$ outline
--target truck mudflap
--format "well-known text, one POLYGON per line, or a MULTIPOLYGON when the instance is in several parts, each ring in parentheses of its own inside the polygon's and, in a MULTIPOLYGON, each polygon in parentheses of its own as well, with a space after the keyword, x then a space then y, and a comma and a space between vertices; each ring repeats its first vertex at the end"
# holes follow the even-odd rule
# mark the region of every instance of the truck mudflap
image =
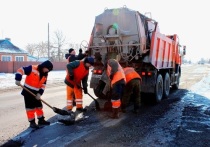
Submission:
POLYGON ((141 91, 144 93, 154 93, 155 92, 154 88, 155 90, 156 79, 156 75, 150 76, 142 76, 141 74, 142 82, 141 87, 141 91))

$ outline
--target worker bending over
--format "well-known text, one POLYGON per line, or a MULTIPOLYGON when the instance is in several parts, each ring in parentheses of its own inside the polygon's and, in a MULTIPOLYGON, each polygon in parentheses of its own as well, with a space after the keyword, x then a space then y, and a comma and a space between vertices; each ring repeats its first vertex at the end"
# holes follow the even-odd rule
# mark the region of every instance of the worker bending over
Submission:
POLYGON ((126 112, 126 108, 128 105, 132 96, 134 103, 134 113, 138 113, 139 111, 140 106, 141 102, 141 94, 140 96, 141 88, 141 78, 139 74, 137 73, 133 67, 127 67, 123 69, 126 79, 126 85, 124 91, 123 90, 122 103, 121 108, 124 113, 126 112))
POLYGON ((109 59, 107 63, 107 68, 106 70, 107 74, 110 79, 111 83, 110 82, 111 88, 111 97, 112 109, 112 113, 110 117, 115 119, 119 118, 119 109, 121 105, 121 99, 126 80, 125 77, 123 70, 121 66, 118 62, 117 60, 113 59, 109 59))

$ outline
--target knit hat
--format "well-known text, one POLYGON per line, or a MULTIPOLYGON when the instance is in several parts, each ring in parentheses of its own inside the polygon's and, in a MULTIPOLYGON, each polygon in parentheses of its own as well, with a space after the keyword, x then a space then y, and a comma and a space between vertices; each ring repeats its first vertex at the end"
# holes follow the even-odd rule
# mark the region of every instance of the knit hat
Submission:
POLYGON ((69 54, 73 51, 75 50, 72 48, 69 49, 69 54))
POLYGON ((93 67, 94 63, 94 58, 92 57, 87 57, 84 59, 84 63, 90 63, 93 67))
POLYGON ((49 71, 53 70, 53 64, 48 60, 46 61, 45 61, 39 65, 43 68, 47 68, 49 71))

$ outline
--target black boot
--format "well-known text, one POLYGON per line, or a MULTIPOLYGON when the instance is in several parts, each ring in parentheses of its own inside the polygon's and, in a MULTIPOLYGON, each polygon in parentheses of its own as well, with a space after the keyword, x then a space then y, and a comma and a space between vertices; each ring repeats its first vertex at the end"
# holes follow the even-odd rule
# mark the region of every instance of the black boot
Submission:
POLYGON ((35 119, 32 120, 28 122, 30 122, 30 128, 38 129, 40 127, 36 124, 35 119))
POLYGON ((112 115, 111 113, 110 118, 117 119, 119 118, 119 108, 112 108, 112 115))
POLYGON ((38 120, 38 125, 42 126, 42 125, 46 126, 44 125, 50 125, 50 122, 44 120, 45 117, 38 118, 39 122, 38 120))

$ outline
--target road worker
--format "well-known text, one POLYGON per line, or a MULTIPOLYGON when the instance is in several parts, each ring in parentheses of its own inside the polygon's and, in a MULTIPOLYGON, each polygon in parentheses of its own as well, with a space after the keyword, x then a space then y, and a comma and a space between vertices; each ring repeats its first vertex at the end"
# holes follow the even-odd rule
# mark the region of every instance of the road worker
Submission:
POLYGON ((121 105, 121 101, 122 95, 126 80, 125 77, 123 70, 121 66, 118 62, 117 60, 113 59, 109 59, 107 63, 106 71, 109 78, 110 78, 111 84, 110 82, 111 90, 111 97, 112 109, 112 113, 110 117, 115 119, 119 118, 119 109, 121 105))
POLYGON ((86 52, 84 54, 83 51, 80 47, 79 52, 79 54, 77 56, 77 60, 81 60, 88 56, 88 50, 84 51, 86 52))
POLYGON ((16 73, 15 76, 15 84, 19 86, 21 86, 21 82, 23 74, 24 75, 26 75, 24 86, 26 88, 36 95, 36 97, 35 97, 27 91, 24 88, 21 93, 24 97, 24 99, 26 111, 27 116, 30 123, 30 127, 33 128, 39 128, 39 126, 46 125, 50 125, 50 122, 46 121, 45 120, 44 114, 42 109, 43 107, 42 103, 40 100, 41 96, 44 92, 47 80, 48 74, 52 69, 53 71, 53 64, 48 60, 38 65, 31 65, 24 67, 19 68, 16 73), (35 113, 36 113, 38 120, 38 125, 36 124, 35 117, 35 113))
POLYGON ((69 51, 69 55, 67 59, 67 61, 68 63, 73 61, 77 60, 76 55, 76 53, 74 49, 72 48, 70 48, 69 51))
MULTIPOLYGON (((75 55, 76 53, 74 49, 72 48, 70 48, 69 51, 69 55, 67 59, 68 63, 72 62, 76 60, 80 60, 84 59, 87 55, 87 50, 84 55, 82 52, 82 49, 79 49, 79 54, 77 56, 75 55)), ((75 94, 73 97, 73 106, 76 106, 75 98, 75 94)), ((68 96, 69 91, 67 90, 69 90, 67 87, 66 92, 68 96)))
POLYGON ((86 56, 87 58, 88 52, 87 50, 84 54, 81 48, 79 49, 79 53, 77 56, 75 50, 72 48, 69 49, 69 54, 66 54, 66 58, 68 63, 71 62, 75 61, 76 60, 81 60, 85 58, 86 56))
POLYGON ((134 108, 133 112, 137 114, 139 111, 140 106, 141 102, 141 94, 140 96, 141 88, 141 78, 139 74, 137 73, 133 67, 126 67, 124 68, 123 69, 125 74, 126 80, 126 84, 125 88, 123 92, 122 101, 121 109, 124 113, 126 112, 126 108, 128 105, 132 96, 133 100, 134 98, 134 108))
POLYGON ((87 83, 89 72, 89 67, 93 66, 94 64, 94 59, 91 57, 86 57, 85 59, 80 61, 78 60, 76 60, 67 64, 67 72, 65 80, 67 95, 67 110, 71 111, 73 107, 73 96, 75 95, 76 106, 76 110, 79 111, 83 112, 85 109, 83 109, 83 102, 82 87, 86 95, 88 93, 87 86, 88 86, 87 83), (82 85, 81 87, 81 83, 82 81, 82 85))

